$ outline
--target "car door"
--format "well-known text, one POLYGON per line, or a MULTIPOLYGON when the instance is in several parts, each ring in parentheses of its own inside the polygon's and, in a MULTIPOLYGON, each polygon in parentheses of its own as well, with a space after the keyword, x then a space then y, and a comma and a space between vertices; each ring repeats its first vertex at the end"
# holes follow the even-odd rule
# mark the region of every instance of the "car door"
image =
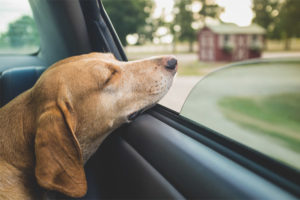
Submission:
MULTIPOLYGON (((87 164, 86 169, 89 190, 85 198, 144 198, 183 199, 187 198, 220 199, 230 199, 234 198, 245 199, 293 199, 299 197, 299 172, 259 152, 189 119, 176 112, 160 105, 158 105, 137 118, 134 122, 124 125, 107 138, 96 153, 87 164)), ((101 1, 89 1, 89 3, 81 1, 83 7, 89 6, 100 8, 94 12, 101 15, 94 18, 94 24, 98 23, 99 35, 103 35, 109 50, 115 54, 117 58, 126 61, 127 59, 122 47, 105 11, 101 1)))

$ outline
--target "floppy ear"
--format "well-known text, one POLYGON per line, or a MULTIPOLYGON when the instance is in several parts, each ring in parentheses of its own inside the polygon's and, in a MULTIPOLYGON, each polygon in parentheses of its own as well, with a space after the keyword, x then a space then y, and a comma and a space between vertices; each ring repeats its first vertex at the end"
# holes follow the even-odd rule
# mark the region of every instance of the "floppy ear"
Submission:
POLYGON ((83 167, 83 160, 79 144, 74 133, 76 126, 76 122, 72 108, 68 102, 59 101, 57 106, 53 106, 47 109, 40 116, 38 120, 38 125, 35 140, 35 150, 36 162, 35 175, 38 182, 41 186, 49 190, 55 190, 72 197, 81 197, 87 192, 87 186, 85 174, 83 167))

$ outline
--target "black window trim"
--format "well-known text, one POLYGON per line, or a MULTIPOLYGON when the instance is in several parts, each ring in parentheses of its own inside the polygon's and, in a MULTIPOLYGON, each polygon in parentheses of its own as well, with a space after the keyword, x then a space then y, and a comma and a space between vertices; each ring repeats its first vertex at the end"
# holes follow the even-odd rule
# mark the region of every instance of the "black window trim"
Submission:
POLYGON ((300 176, 299 171, 269 157, 251 148, 225 136, 211 129, 206 127, 180 115, 177 112, 158 104, 150 110, 147 113, 185 134, 201 143, 206 145, 216 151, 230 159, 238 163, 248 169, 263 177, 284 189, 299 197, 300 197, 300 176))

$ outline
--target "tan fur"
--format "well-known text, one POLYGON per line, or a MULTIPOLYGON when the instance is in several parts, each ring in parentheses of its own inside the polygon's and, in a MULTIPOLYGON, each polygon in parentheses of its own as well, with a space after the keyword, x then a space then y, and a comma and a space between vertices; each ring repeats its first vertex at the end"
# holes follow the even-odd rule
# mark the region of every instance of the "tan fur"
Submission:
POLYGON ((128 115, 143 108, 153 105, 162 98, 170 87, 176 70, 169 70, 164 67, 170 56, 158 57, 130 62, 118 62, 111 54, 91 53, 65 59, 56 63, 45 71, 33 87, 20 95, 0 109, 0 199, 40 199, 45 196, 46 191, 57 191, 72 197, 81 197, 87 192, 86 180, 83 165, 97 149, 107 135, 123 123, 128 122, 128 115))

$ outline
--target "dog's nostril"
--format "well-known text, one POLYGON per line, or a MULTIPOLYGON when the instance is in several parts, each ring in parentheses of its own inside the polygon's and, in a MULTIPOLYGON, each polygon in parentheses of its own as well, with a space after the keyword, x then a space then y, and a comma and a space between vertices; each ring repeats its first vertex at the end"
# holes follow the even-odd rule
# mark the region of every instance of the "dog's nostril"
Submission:
POLYGON ((176 68, 177 62, 178 61, 174 58, 173 58, 167 61, 166 69, 167 68, 168 69, 172 69, 172 70, 176 68))

